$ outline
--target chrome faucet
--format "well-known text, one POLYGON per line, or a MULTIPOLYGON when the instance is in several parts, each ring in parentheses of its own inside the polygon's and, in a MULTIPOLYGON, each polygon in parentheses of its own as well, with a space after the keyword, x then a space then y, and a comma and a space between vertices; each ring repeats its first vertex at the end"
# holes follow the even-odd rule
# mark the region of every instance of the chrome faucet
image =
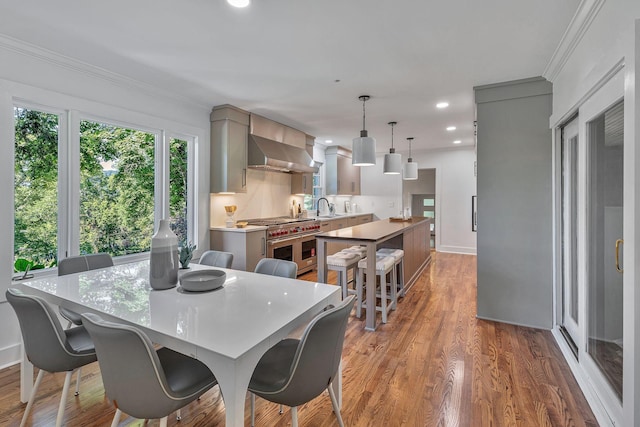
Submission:
POLYGON ((318 199, 317 206, 316 217, 320 216, 320 202, 321 200, 325 200, 329 209, 330 204, 326 198, 324 197, 322 197, 318 199))

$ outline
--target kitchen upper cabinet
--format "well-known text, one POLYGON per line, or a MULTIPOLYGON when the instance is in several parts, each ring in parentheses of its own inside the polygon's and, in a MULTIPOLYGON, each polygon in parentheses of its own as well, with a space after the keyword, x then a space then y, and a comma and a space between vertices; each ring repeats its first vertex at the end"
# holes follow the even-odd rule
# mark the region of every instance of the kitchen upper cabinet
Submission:
POLYGON ((211 152, 210 193, 230 192, 235 193, 246 193, 247 173, 247 146, 249 130, 250 116, 248 112, 229 105, 221 105, 213 108, 211 115, 211 152))
POLYGON ((305 194, 309 195, 313 194, 313 173, 297 173, 291 175, 291 194, 305 194))
MULTIPOLYGON (((295 173, 291 175, 291 194, 295 194, 300 195, 300 194, 313 195, 313 173, 295 173)), ((310 135, 305 134, 305 148, 308 154, 313 158, 313 147, 315 143, 315 137, 310 135)))
POLYGON ((360 168, 352 165, 351 155, 350 151, 340 147, 327 147, 325 154, 326 165, 325 169, 326 175, 326 191, 328 195, 360 195, 360 168))

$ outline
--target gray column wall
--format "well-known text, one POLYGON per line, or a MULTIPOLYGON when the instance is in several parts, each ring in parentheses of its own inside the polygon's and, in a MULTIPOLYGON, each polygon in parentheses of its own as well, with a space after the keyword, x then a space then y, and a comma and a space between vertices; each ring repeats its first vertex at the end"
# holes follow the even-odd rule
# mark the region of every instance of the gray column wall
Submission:
POLYGON ((549 121, 552 110, 552 84, 542 78, 533 78, 478 87, 474 87, 477 113, 477 184, 478 206, 477 254, 477 317, 546 329, 552 329, 552 138, 549 121))

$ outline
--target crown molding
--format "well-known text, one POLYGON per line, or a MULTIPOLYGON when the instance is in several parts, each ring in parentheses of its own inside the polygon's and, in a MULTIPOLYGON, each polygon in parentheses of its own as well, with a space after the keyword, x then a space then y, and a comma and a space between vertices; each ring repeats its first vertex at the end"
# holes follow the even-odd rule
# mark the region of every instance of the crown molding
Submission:
POLYGON ((543 77, 552 82, 556 79, 558 75, 591 25, 606 0, 582 0, 578 7, 561 40, 553 54, 542 75, 543 77))
POLYGON ((209 105, 194 100, 190 98, 164 88, 117 73, 55 52, 27 42, 2 34, 0 34, 0 49, 8 50, 26 57, 47 63, 56 67, 61 68, 93 78, 100 79, 127 90, 137 90, 153 96, 162 96, 172 100, 190 104, 196 107, 210 109, 209 105))

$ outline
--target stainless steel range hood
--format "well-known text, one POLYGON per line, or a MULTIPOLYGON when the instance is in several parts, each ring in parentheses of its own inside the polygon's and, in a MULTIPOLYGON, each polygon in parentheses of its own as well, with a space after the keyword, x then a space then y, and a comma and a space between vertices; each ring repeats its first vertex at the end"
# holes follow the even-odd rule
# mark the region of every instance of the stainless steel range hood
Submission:
POLYGON ((305 149, 286 143, 287 138, 301 138, 303 145, 305 140, 305 133, 256 115, 252 114, 250 130, 248 141, 248 167, 252 168, 291 173, 317 173, 319 168, 315 162, 305 149))
POLYGON ((303 149, 265 138, 255 135, 249 135, 248 148, 248 167, 253 168, 270 170, 282 172, 317 173, 318 169, 315 162, 307 152, 303 149))

